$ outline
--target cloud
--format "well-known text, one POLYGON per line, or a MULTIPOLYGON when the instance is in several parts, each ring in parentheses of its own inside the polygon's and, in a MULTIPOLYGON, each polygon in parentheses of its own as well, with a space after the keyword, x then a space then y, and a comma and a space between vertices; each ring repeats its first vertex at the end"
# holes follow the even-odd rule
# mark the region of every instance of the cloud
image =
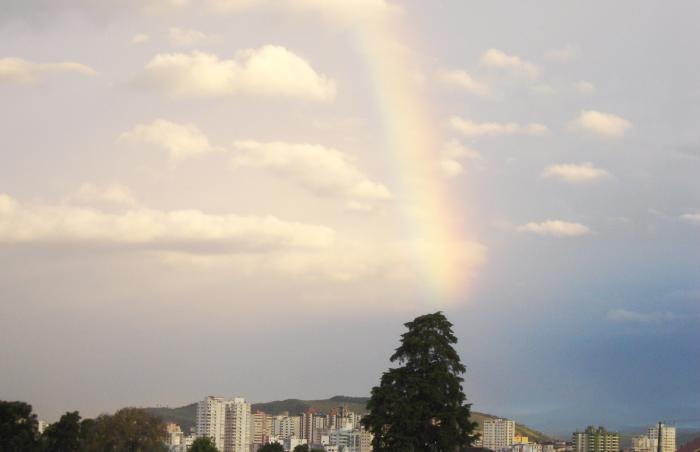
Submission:
POLYGON ((606 315, 607 319, 615 322, 626 323, 659 323, 677 320, 679 318, 677 315, 670 312, 656 312, 644 313, 623 309, 610 310, 606 315))
POLYGON ((452 140, 444 144, 441 154, 440 168, 444 175, 449 178, 455 177, 463 173, 464 169, 463 166, 459 160, 466 159, 477 161, 482 161, 483 159, 480 153, 477 151, 465 146, 456 140, 452 140))
POLYGON ((90 183, 84 183, 79 188, 77 192, 67 198, 68 203, 103 206, 104 205, 120 207, 136 207, 138 204, 128 187, 118 184, 113 184, 103 187, 98 186, 90 183))
POLYGON ((675 149, 680 155, 687 158, 696 159, 700 159, 700 144, 686 144, 679 146, 675 149))
POLYGON ((498 49, 490 48, 480 56, 480 66, 504 69, 516 75, 524 76, 528 78, 536 78, 540 72, 539 68, 534 64, 526 61, 516 56, 509 55, 498 49))
POLYGON ((392 11, 398 10, 398 8, 384 0, 354 0, 350 3, 346 0, 206 0, 210 9, 218 13, 223 12, 238 12, 253 8, 258 8, 280 10, 287 12, 315 13, 336 24, 346 25, 381 17, 392 11))
POLYGON ((49 63, 35 63, 19 58, 10 57, 6 58, 0 58, 0 83, 5 82, 19 84, 35 84, 43 80, 44 77, 54 74, 67 73, 74 73, 86 76, 93 76, 98 73, 88 66, 78 63, 71 62, 49 63))
POLYGON ((562 62, 571 60, 576 57, 576 50, 571 46, 566 46, 568 47, 557 49, 551 49, 545 52, 544 55, 545 58, 552 60, 562 61, 562 62))
POLYGON ((700 226, 700 212, 696 213, 694 213, 684 214, 680 216, 680 220, 685 221, 700 226))
POLYGON ((486 122, 488 123, 477 123, 473 121, 461 118, 457 116, 453 116, 449 118, 449 125, 455 130, 468 137, 506 135, 521 134, 537 136, 541 136, 548 133, 548 128, 542 124, 536 123, 531 123, 523 125, 514 122, 502 123, 486 122))
POLYGON ((156 15, 182 11, 190 4, 199 0, 61 0, 2 0, 2 14, 0 14, 0 24, 13 21, 17 21, 41 27, 46 27, 52 23, 59 23, 62 16, 81 16, 92 21, 98 21, 102 24, 118 19, 131 18, 136 14, 156 15))
POLYGON ((595 92, 595 86, 590 82, 583 80, 582 80, 575 82, 573 85, 574 87, 578 92, 586 94, 595 92))
POLYGON ((486 248, 477 242, 453 241, 438 244, 415 241, 362 237, 358 240, 351 237, 342 237, 326 226, 285 221, 269 216, 211 215, 198 210, 174 210, 168 211, 146 208, 134 208, 114 215, 98 209, 65 205, 21 204, 6 194, 0 193, 0 245, 54 247, 68 245, 73 254, 78 247, 125 253, 147 251, 165 264, 195 270, 225 272, 228 278, 232 274, 254 276, 258 281, 262 272, 267 275, 267 282, 275 274, 300 280, 330 280, 336 282, 353 282, 363 279, 377 283, 390 283, 386 290, 415 292, 421 286, 424 276, 423 262, 419 256, 426 256, 431 248, 449 249, 450 253, 444 253, 442 264, 449 268, 459 268, 463 279, 472 279, 485 258, 486 248))
POLYGON ((570 237, 586 235, 592 232, 587 226, 582 224, 562 221, 560 220, 549 220, 539 223, 531 222, 518 227, 518 231, 531 233, 544 236, 565 237, 570 237))
POLYGON ((533 85, 530 89, 532 92, 537 94, 544 95, 552 95, 556 94, 556 91, 554 87, 549 84, 545 83, 540 83, 533 85))
POLYGON ((621 138, 632 126, 631 122, 619 116, 613 114, 600 112, 593 110, 586 110, 581 112, 579 116, 570 124, 573 128, 587 131, 599 136, 607 138, 621 138))
POLYGON ((492 95, 489 86, 484 83, 475 80, 466 72, 462 70, 442 70, 437 73, 437 80, 447 85, 453 86, 475 95, 483 97, 487 97, 492 95))
MULTIPOLYGON (((422 285, 424 277, 424 263, 419 260, 429 254, 431 248, 449 249, 450 253, 445 253, 441 264, 450 269, 459 268, 462 282, 467 285, 472 281, 486 257, 487 249, 481 243, 466 241, 452 241, 439 244, 405 240, 375 240, 364 238, 360 240, 338 237, 332 246, 311 251, 284 251, 273 254, 198 254, 175 252, 168 253, 163 256, 164 261, 174 266, 194 268, 209 272, 219 270, 244 272, 257 276, 262 272, 290 276, 296 281, 325 279, 338 283, 356 283, 362 280, 370 281, 373 293, 378 285, 384 290, 411 294, 422 285)), ((457 301, 443 298, 443 302, 457 301)))
POLYGON ((610 177, 610 173, 605 170, 595 167, 589 162, 578 164, 561 164, 548 166, 542 173, 542 177, 556 178, 569 183, 573 183, 592 182, 603 178, 610 177))
POLYGON ((347 207, 354 210, 367 210, 379 203, 390 200, 393 196, 386 186, 371 180, 352 163, 345 154, 337 150, 318 145, 302 143, 238 141, 233 144, 235 150, 231 160, 234 168, 249 167, 269 169, 317 195, 344 199, 348 202, 347 207))
POLYGON ((135 45, 142 44, 147 42, 150 40, 150 36, 146 34, 142 33, 138 33, 133 36, 130 42, 135 45))
POLYGON ((138 124, 120 136, 119 140, 124 141, 154 145, 162 148, 168 151, 171 158, 175 160, 181 160, 192 157, 198 157, 202 155, 220 150, 221 149, 211 146, 205 134, 194 124, 179 124, 162 119, 158 119, 149 124, 138 124))
POLYGON ((220 59, 216 55, 202 52, 157 54, 146 66, 143 73, 134 80, 135 85, 153 89, 177 98, 199 98, 228 96, 244 94, 252 95, 297 98, 311 101, 330 102, 336 98, 336 86, 334 81, 326 76, 315 71, 307 61, 283 47, 269 45, 256 49, 238 51, 234 59, 220 59))
POLYGON ((287 222, 268 216, 210 215, 194 209, 166 211, 143 208, 134 209, 118 214, 106 213, 97 209, 62 205, 35 205, 23 206, 6 194, 0 194, 0 243, 27 244, 36 243, 47 244, 78 243, 98 245, 131 245, 154 249, 200 252, 266 252, 282 249, 315 249, 330 246, 334 239, 334 231, 324 226, 287 222))
POLYGON ((181 47, 188 47, 215 41, 214 37, 198 30, 188 29, 183 29, 176 27, 172 27, 169 29, 168 36, 170 41, 173 45, 181 47))
POLYGON ((142 10, 147 13, 156 14, 168 13, 168 12, 181 10, 190 5, 190 0, 140 0, 142 1, 127 0, 126 2, 122 2, 122 4, 127 4, 130 2, 134 4, 139 5, 142 10))

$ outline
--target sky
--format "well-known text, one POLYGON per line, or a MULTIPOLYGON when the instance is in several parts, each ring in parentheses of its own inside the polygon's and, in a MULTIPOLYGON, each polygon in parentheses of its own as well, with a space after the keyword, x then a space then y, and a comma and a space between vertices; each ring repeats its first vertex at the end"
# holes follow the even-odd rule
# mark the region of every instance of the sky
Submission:
POLYGON ((693 1, 576 1, 504 2, 388 0, 0 0, 0 399, 28 401, 42 419, 54 420, 70 409, 89 417, 126 406, 184 405, 212 394, 260 402, 284 398, 323 398, 338 394, 366 396, 385 369, 407 321, 426 312, 444 311, 454 326, 458 350, 467 368, 464 390, 475 410, 509 417, 551 433, 566 433, 593 424, 619 429, 643 427, 662 419, 697 428, 700 398, 700 62, 696 27, 700 5, 693 1))

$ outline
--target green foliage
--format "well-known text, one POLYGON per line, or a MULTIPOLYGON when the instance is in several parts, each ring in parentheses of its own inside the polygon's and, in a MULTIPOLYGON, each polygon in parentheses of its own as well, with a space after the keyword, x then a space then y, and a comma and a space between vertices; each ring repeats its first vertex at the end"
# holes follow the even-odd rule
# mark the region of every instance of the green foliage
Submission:
POLYGON ((68 412, 63 415, 58 422, 50 425, 44 432, 42 436, 42 452, 79 452, 81 441, 81 425, 79 412, 74 412, 68 412))
POLYGON ((281 444, 277 443, 270 443, 263 446, 259 449, 258 448, 258 452, 284 452, 284 448, 281 444))
POLYGON ((168 450, 164 444, 165 434, 165 428, 160 420, 141 409, 131 408, 125 408, 118 411, 113 415, 101 415, 91 423, 85 425, 88 431, 84 436, 83 452, 125 451, 134 452, 154 452, 168 450))
POLYGON ((391 357, 391 362, 398 362, 399 367, 391 368, 382 375, 379 386, 373 388, 368 406, 370 413, 362 419, 363 426, 374 434, 373 446, 374 452, 423 452, 434 451, 447 452, 470 446, 476 438, 474 431, 476 424, 470 420, 470 408, 462 389, 462 375, 466 370, 453 346, 458 341, 452 331, 452 325, 441 312, 418 317, 405 325, 409 330, 402 335, 401 344, 391 357))
POLYGON ((38 424, 35 413, 33 415, 31 405, 26 403, 17 401, 13 402, 5 401, 0 401, 0 452, 32 452, 38 450, 39 445, 38 424))
POLYGON ((307 444, 302 444, 304 445, 297 445, 293 450, 293 452, 310 452, 309 447, 307 444))
POLYGON ((219 452, 215 445, 213 441, 209 438, 205 437, 200 437, 195 440, 192 445, 188 450, 188 452, 219 452))

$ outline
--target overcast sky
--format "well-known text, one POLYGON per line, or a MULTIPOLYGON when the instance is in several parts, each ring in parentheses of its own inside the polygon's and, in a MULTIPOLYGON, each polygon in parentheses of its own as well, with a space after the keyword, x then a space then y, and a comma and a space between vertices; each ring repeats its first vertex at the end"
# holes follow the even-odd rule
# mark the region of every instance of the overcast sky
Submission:
POLYGON ((444 310, 456 328, 459 352, 468 369, 464 391, 476 410, 517 419, 549 432, 567 432, 593 424, 619 428, 698 418, 700 397, 700 43, 696 36, 700 5, 697 1, 546 1, 534 2, 337 0, 0 0, 0 398, 29 401, 42 418, 53 420, 69 409, 89 417, 125 406, 183 405, 209 394, 245 397, 252 401, 368 394, 388 362, 406 321, 426 312, 444 310))

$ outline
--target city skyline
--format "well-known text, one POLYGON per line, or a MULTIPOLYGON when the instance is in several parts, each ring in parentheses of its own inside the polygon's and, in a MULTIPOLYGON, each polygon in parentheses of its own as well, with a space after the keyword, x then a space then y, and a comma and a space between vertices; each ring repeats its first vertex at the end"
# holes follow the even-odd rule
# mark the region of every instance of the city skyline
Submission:
POLYGON ((332 0, 108 0, 0 0, 0 319, 0 399, 28 401, 42 418, 55 419, 69 409, 91 416, 128 406, 185 405, 207 394, 243 394, 247 400, 319 399, 337 394, 367 396, 387 366, 405 322, 422 313, 443 310, 454 325, 458 352, 467 368, 464 390, 475 410, 509 418, 547 432, 570 432, 590 424, 620 430, 673 420, 696 419, 700 404, 700 177, 700 48, 695 31, 700 5, 690 0, 661 4, 653 1, 494 3, 456 1, 332 0))

